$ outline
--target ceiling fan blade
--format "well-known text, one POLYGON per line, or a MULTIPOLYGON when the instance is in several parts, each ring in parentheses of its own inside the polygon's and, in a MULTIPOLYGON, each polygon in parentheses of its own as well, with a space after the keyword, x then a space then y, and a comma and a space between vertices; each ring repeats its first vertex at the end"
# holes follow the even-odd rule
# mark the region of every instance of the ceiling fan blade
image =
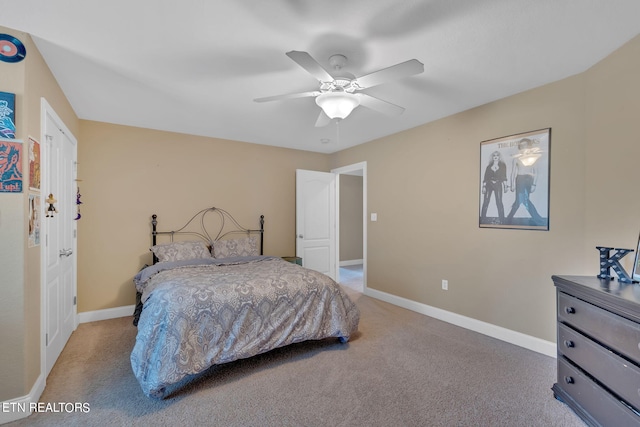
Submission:
POLYGON ((285 54, 308 72, 318 80, 322 82, 330 82, 334 80, 334 79, 311 55, 306 52, 300 51, 290 51, 285 54))
POLYGON ((313 97, 317 96, 322 92, 316 91, 311 91, 309 92, 305 92, 288 94, 272 96, 254 99, 255 102, 266 102, 278 100, 288 99, 292 99, 306 97, 313 97))
POLYGON ((384 114, 394 116, 402 114, 405 110, 404 108, 386 101, 380 99, 367 94, 359 93, 355 95, 357 95, 360 99, 360 105, 366 107, 384 114))
POLYGON ((315 127, 323 127, 327 125, 331 122, 331 119, 325 114, 323 110, 321 110, 319 115, 315 124, 315 127))
POLYGON ((419 60, 413 59, 369 74, 356 79, 359 86, 364 89, 388 82, 388 81, 401 79, 413 75, 422 73, 424 70, 424 66, 419 60))

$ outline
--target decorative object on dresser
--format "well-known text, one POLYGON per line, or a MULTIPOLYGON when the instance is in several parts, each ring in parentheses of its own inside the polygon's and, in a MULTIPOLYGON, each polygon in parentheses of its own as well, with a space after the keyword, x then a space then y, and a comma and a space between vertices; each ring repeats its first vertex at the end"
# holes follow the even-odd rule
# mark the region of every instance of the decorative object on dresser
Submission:
POLYGON ((552 278, 556 288, 557 300, 557 381, 552 388, 555 398, 567 404, 589 426, 640 426, 640 287, 614 280, 588 276, 553 276, 552 278))
POLYGON ((599 261, 600 268, 600 272, 597 277, 601 279, 613 279, 610 275, 610 269, 612 268, 617 275, 620 282, 627 283, 633 283, 633 280, 620 264, 620 260, 634 250, 630 249, 626 249, 606 247, 597 246, 596 249, 598 249, 600 253, 599 261), (612 255, 609 252, 613 250, 617 251, 612 255))

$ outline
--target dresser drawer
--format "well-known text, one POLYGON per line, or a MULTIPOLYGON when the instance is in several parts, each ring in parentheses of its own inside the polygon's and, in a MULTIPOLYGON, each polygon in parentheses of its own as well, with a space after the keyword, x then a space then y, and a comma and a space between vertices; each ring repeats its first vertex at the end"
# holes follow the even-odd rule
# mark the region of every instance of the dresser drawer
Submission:
POLYGON ((613 426, 618 427, 633 426, 637 427, 640 423, 640 417, 620 401, 614 397, 562 357, 558 357, 558 386, 581 408, 588 408, 589 415, 599 423, 604 426, 613 426))
POLYGON ((578 330, 600 342, 640 364, 640 324, 634 322, 564 293, 558 292, 558 320, 571 325, 578 330))
POLYGON ((558 351, 579 366, 636 409, 640 409, 640 367, 624 359, 581 334, 562 324, 558 324, 558 351))

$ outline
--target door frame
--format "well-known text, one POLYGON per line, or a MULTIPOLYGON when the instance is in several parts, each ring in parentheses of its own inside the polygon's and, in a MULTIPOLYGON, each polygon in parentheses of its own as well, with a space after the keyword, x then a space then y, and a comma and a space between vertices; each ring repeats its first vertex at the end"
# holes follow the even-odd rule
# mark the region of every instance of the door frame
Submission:
MULTIPOLYGON (((47 115, 52 117, 61 131, 67 136, 74 146, 74 151, 73 155, 75 164, 74 171, 77 175, 77 153, 78 141, 43 96, 41 99, 40 119, 41 163, 41 209, 45 209, 46 205, 44 201, 46 195, 44 194, 45 190, 49 184, 48 179, 50 154, 48 150, 47 138, 45 133, 46 127, 46 119, 47 115)), ((40 349, 41 373, 43 377, 43 387, 46 386, 47 371, 47 341, 46 336, 48 328, 47 319, 47 276, 46 271, 47 259, 46 242, 48 231, 48 225, 44 218, 44 214, 41 214, 41 234, 44 238, 40 246, 40 324, 41 330, 40 349)), ((74 235, 72 240, 73 244, 73 293, 77 297, 77 227, 73 228, 74 235)), ((73 304, 73 331, 78 327, 77 304, 73 304)))
POLYGON ((363 210, 362 214, 363 220, 363 291, 367 291, 367 226, 368 222, 367 215, 368 210, 367 201, 367 161, 357 163, 337 168, 331 170, 331 173, 338 175, 338 185, 336 185, 336 201, 335 205, 336 213, 336 281, 339 282, 340 276, 340 270, 339 266, 340 258, 340 208, 340 196, 339 175, 344 174, 352 174, 356 172, 362 171, 363 183, 363 210))

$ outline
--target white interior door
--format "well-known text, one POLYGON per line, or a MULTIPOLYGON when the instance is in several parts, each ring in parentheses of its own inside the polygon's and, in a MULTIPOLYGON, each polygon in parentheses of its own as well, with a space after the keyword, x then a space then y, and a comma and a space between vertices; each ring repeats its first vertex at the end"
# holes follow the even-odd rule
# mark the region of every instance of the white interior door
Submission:
POLYGON ((336 189, 337 175, 331 173, 303 170, 296 170, 296 256, 302 258, 303 266, 323 273, 336 280, 336 189))
POLYGON ((55 115, 47 111, 44 120, 44 156, 45 168, 42 192, 44 201, 50 193, 57 201, 54 205, 58 212, 51 213, 47 210, 49 205, 44 202, 43 229, 45 234, 44 245, 44 294, 45 344, 46 376, 50 372, 76 325, 76 259, 75 218, 76 214, 75 199, 75 175, 77 151, 75 140, 66 133, 55 115))

